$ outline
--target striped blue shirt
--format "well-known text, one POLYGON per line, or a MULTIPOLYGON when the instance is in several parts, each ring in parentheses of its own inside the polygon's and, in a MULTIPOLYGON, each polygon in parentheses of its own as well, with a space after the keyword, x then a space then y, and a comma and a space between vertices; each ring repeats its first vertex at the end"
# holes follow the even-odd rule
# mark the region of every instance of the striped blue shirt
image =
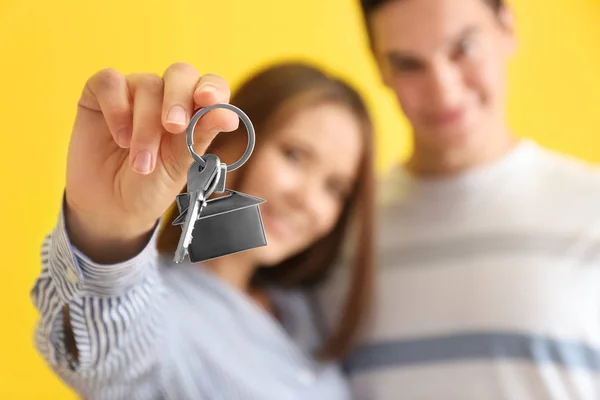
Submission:
POLYGON ((156 399, 300 400, 305 399, 345 400, 350 397, 344 378, 337 365, 317 362, 310 354, 321 341, 306 297, 302 292, 272 290, 270 294, 281 320, 277 321, 242 292, 235 290, 198 265, 175 264, 157 253, 155 246, 156 232, 146 248, 134 258, 116 265, 99 265, 92 262, 70 245, 61 211, 56 227, 44 240, 41 253, 42 270, 31 292, 32 299, 40 314, 35 337, 36 347, 49 365, 62 380, 84 398, 113 400, 156 399), (65 345, 63 316, 65 305, 69 306, 70 320, 78 354, 76 362, 65 345))

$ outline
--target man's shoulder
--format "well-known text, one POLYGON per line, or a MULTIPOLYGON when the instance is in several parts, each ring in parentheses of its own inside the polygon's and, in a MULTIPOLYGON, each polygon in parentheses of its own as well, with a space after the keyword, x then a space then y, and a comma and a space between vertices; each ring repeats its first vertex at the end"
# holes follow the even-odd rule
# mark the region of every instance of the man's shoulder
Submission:
POLYGON ((531 160, 524 164, 528 170, 523 171, 514 179, 515 185, 511 186, 516 189, 515 196, 521 200, 524 207, 534 207, 531 211, 533 215, 539 215, 546 219, 557 222, 563 221, 569 226, 578 223, 586 225, 600 223, 600 165, 586 160, 569 153, 534 143, 533 151, 529 153, 531 160))
POLYGON ((395 163, 382 172, 378 174, 376 181, 376 204, 379 206, 386 204, 403 195, 407 190, 407 182, 406 173, 402 164, 400 163, 395 163))
POLYGON ((557 190, 572 190, 578 193, 586 193, 600 195, 600 164, 585 160, 570 154, 553 149, 539 146, 538 164, 540 177, 547 180, 549 185, 557 190))
POLYGON ((600 175, 600 163, 585 160, 575 155, 552 148, 540 145, 536 145, 541 156, 540 159, 556 167, 569 173, 576 174, 583 176, 587 176, 592 179, 599 179, 600 175))

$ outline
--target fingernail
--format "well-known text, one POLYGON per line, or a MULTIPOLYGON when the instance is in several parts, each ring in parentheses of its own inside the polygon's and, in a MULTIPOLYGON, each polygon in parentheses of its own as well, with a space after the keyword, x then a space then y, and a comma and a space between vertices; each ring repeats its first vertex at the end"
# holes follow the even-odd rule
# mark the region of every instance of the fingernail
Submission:
POLYGON ((151 167, 152 159, 151 153, 147 151, 140 151, 136 156, 134 160, 133 167, 134 171, 142 174, 146 174, 150 172, 151 167))
POLYGON ((127 148, 130 146, 131 134, 131 128, 129 127, 123 127, 117 131, 117 135, 118 145, 123 148, 127 148))
POLYGON ((167 115, 167 122, 172 123, 179 125, 185 125, 187 121, 187 117, 185 109, 182 107, 177 105, 177 106, 172 107, 169 111, 167 115))
POLYGON ((216 87, 210 84, 208 84, 204 83, 206 84, 202 84, 198 87, 198 91, 200 92, 207 93, 216 93, 217 90, 216 87))

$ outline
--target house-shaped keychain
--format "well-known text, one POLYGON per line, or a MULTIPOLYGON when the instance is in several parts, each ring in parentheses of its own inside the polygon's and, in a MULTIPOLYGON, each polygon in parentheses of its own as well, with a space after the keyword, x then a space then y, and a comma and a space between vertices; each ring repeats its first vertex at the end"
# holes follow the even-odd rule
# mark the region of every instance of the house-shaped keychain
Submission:
MULTIPOLYGON (((206 206, 202 208, 198 219, 195 223, 192 240, 188 249, 190 261, 195 263, 258 247, 265 246, 267 242, 259 207, 265 200, 227 189, 228 195, 206 201, 206 206)), ((171 224, 183 226, 189 205, 190 196, 187 192, 177 195, 176 202, 180 214, 171 224)))

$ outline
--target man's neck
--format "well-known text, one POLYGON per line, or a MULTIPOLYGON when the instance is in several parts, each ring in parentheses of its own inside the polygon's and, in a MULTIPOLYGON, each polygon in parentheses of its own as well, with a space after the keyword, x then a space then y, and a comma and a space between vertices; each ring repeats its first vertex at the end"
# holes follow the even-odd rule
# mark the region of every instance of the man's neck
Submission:
POLYGON ((501 158, 513 148, 518 141, 510 134, 506 133, 495 136, 495 140, 489 140, 476 146, 463 147, 450 150, 437 148, 432 148, 415 141, 415 145, 413 153, 406 163, 406 167, 409 172, 415 176, 425 178, 432 178, 456 175, 491 163, 501 158))

